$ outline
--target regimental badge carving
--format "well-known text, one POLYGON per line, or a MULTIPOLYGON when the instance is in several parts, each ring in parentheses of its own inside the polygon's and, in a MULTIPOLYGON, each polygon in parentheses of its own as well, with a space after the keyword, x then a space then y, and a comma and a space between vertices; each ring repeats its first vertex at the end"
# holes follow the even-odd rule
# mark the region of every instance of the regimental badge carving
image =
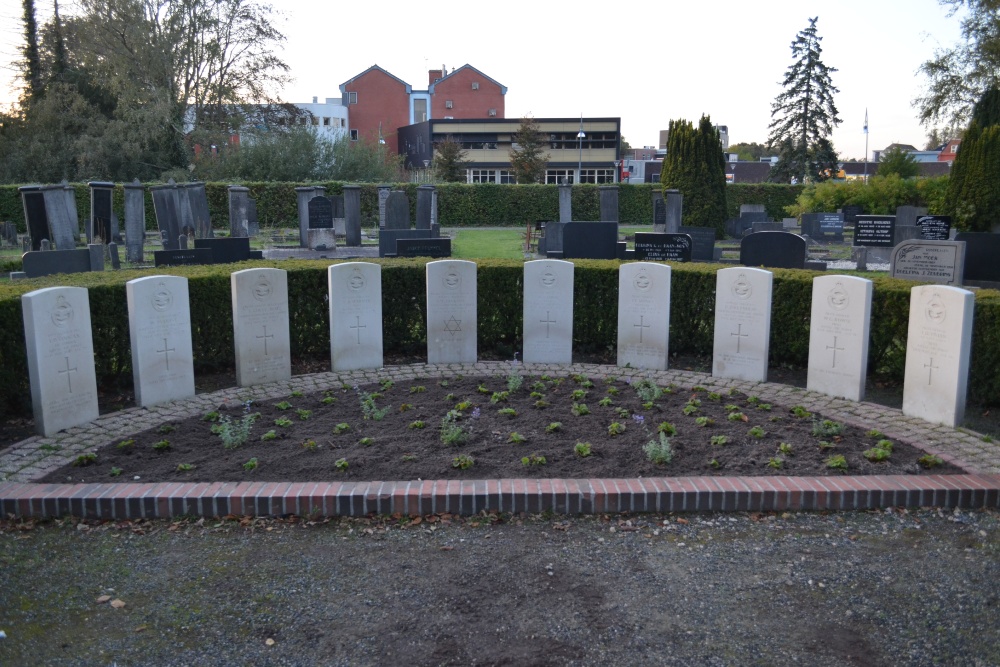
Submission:
POLYGON ((554 272, 550 269, 545 269, 542 273, 540 277, 539 281, 542 286, 546 288, 550 288, 554 286, 557 282, 557 278, 554 272))
POLYGON ((740 299, 749 299, 752 295, 752 287, 745 274, 740 273, 734 281, 731 288, 733 295, 740 299))
POLYGON ((166 311, 172 306, 173 300, 173 296, 169 289, 166 286, 164 282, 160 282, 154 291, 151 298, 151 303, 154 309, 160 312, 166 311))
POLYGON ((652 286, 653 282, 650 276, 644 271, 640 271, 635 277, 633 283, 635 288, 640 291, 648 291, 652 286))
POLYGON ((848 307, 850 300, 849 295, 842 283, 837 282, 828 294, 827 299, 829 306, 836 310, 843 310, 848 307))
POLYGON ((267 300, 273 294, 273 287, 270 280, 266 274, 260 274, 257 278, 252 291, 254 298, 259 301, 267 300))
POLYGON ((926 303, 924 311, 926 319, 934 325, 940 325, 944 323, 947 315, 947 310, 939 294, 935 292, 926 303))
POLYGON ((449 289, 457 289, 461 283, 461 277, 457 271, 450 271, 444 275, 443 282, 444 286, 449 289))
POLYGON ((366 282, 365 277, 359 268, 355 268, 348 280, 348 285, 351 290, 358 291, 364 289, 366 282))
POLYGON ((54 325, 61 328, 68 326, 74 318, 74 310, 64 296, 59 296, 53 309, 50 316, 54 325))

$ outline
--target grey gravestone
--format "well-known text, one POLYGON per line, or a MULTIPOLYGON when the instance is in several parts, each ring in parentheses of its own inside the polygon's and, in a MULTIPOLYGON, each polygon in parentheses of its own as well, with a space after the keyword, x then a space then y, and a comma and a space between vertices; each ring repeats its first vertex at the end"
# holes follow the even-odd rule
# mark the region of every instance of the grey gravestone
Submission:
POLYGON ((681 226, 678 233, 689 235, 692 239, 693 244, 692 251, 692 261, 704 261, 711 262, 715 260, 715 242, 716 232, 714 228, 706 227, 701 227, 681 226))
POLYGON ((105 250, 106 246, 103 244, 88 244, 87 248, 90 259, 90 271, 104 271, 105 250))
POLYGON ((896 208, 896 227, 916 225, 917 217, 927 215, 928 211, 927 208, 911 206, 901 206, 896 208))
POLYGON ((41 188, 44 200, 49 229, 49 240, 60 250, 71 250, 75 248, 75 243, 73 237, 73 223, 70 219, 69 213, 66 207, 66 200, 62 185, 52 185, 41 188))
POLYGON ((113 269, 118 271, 121 267, 118 245, 113 242, 107 245, 108 254, 113 269))
POLYGON ((328 289, 331 363, 333 372, 371 368, 381 368, 383 364, 383 333, 381 268, 378 264, 363 262, 346 262, 328 267, 328 289))
POLYGON ((361 187, 357 185, 343 185, 345 229, 345 245, 349 247, 359 247, 362 245, 361 232, 361 187))
POLYGON ((324 196, 317 196, 310 199, 307 205, 308 219, 308 229, 333 229, 333 205, 331 201, 324 196))
POLYGON ((746 214, 757 213, 766 213, 766 209, 765 205, 753 204, 742 204, 740 207, 740 217, 746 214))
POLYGON ((618 200, 619 190, 618 186, 609 186, 599 186, 599 206, 600 220, 603 222, 613 222, 617 223, 619 220, 619 204, 618 200))
POLYGON ((682 262, 691 262, 693 242, 691 237, 686 234, 656 233, 636 233, 634 245, 634 259, 639 260, 682 262))
POLYGON ((386 223, 385 228, 388 230, 406 230, 410 229, 410 215, 409 202, 405 193, 401 191, 391 191, 387 197, 386 204, 386 223))
POLYGON ((336 195, 327 198, 331 201, 332 207, 332 217, 335 219, 345 217, 344 206, 344 199, 343 195, 336 195))
POLYGON ((857 215, 855 225, 854 245, 860 246, 892 248, 894 244, 895 216, 871 215, 857 215))
POLYGON ((308 227, 308 202, 315 196, 321 196, 325 194, 325 187, 313 186, 295 187, 299 220, 300 242, 300 247, 307 247, 308 243, 307 233, 308 227))
POLYGON ((618 242, 618 222, 583 222, 575 221, 565 224, 563 232, 563 252, 562 257, 566 259, 614 259, 618 258, 617 246, 618 242))
POLYGON ((746 266, 780 268, 792 268, 801 269, 805 267, 806 251, 806 242, 804 238, 798 235, 781 231, 769 231, 748 235, 741 241, 740 258, 740 264, 746 266))
POLYGON ((152 196, 154 211, 162 241, 163 250, 174 250, 178 248, 177 241, 180 232, 175 199, 173 193, 175 186, 169 185, 158 185, 149 188, 152 196))
MULTIPOLYGON (((256 200, 248 197, 247 202, 247 223, 248 235, 251 237, 257 237, 260 233, 260 226, 257 209, 256 200)), ((207 236, 212 237, 211 227, 209 227, 210 234, 207 236)))
POLYGON ((841 207, 840 211, 843 216, 844 223, 854 224, 858 215, 864 215, 864 207, 859 205, 848 205, 841 207))
POLYGON ((95 237, 99 237, 103 244, 120 241, 120 230, 116 229, 113 220, 114 216, 112 202, 114 184, 109 182, 89 182, 88 187, 90 188, 91 204, 87 240, 93 244, 95 237))
POLYGON ((78 211, 76 201, 75 188, 64 179, 61 183, 65 195, 66 205, 73 227, 73 233, 74 243, 79 243, 81 239, 78 211))
POLYGON ((683 195, 679 190, 669 189, 664 192, 665 204, 666 208, 665 215, 665 232, 670 233, 678 233, 682 224, 683 199, 683 195))
POLYGON ((12 222, 8 222, 0 222, 0 240, 13 246, 17 244, 17 230, 16 225, 12 222))
POLYGON ((755 222, 751 224, 750 233, 755 233, 767 231, 784 231, 784 224, 779 222, 755 222))
MULTIPOLYGON (((231 237, 240 237, 245 235, 244 232, 248 226, 247 222, 249 214, 249 188, 233 185, 228 186, 230 234, 231 237)), ((300 188, 296 188, 297 193, 300 188)))
POLYGON ((126 282, 126 297, 128 306, 130 343, 136 406, 147 406, 195 396, 192 333, 188 281, 185 277, 157 275, 140 278, 126 282))
POLYGON ((554 252, 563 253, 563 240, 565 227, 567 223, 561 222, 547 222, 545 226, 544 246, 546 255, 552 256, 548 254, 554 252))
POLYGON ((40 251, 47 252, 52 251, 51 242, 46 238, 40 242, 40 251))
POLYGON ((387 221, 386 206, 387 200, 391 191, 391 186, 381 184, 377 186, 379 209, 379 227, 384 229, 387 225, 387 221))
POLYGON ((195 235, 198 238, 211 238, 214 234, 212 227, 210 212, 208 204, 206 188, 204 182, 195 182, 186 185, 194 225, 195 235))
POLYGON ((213 263, 213 253, 212 249, 198 248, 183 250, 177 249, 154 251, 154 265, 157 267, 163 266, 184 265, 201 265, 213 263))
POLYGON ((426 230, 406 229, 393 230, 385 229, 380 232, 379 237, 379 257, 393 257, 397 255, 397 242, 401 239, 424 239, 433 238, 430 231, 426 230))
POLYGON ((19 187, 18 190, 21 195, 27 230, 31 245, 30 250, 37 251, 41 249, 41 241, 49 237, 48 222, 45 207, 44 196, 41 191, 41 186, 33 185, 19 187))
POLYGON ((178 245, 180 250, 188 250, 188 237, 185 233, 178 236, 178 245))
POLYGON ((917 218, 916 225, 921 229, 921 239, 928 240, 938 241, 949 240, 951 231, 951 218, 948 216, 921 216, 917 218))
POLYGON ((438 193, 436 189, 432 191, 431 204, 431 227, 432 229, 437 225, 439 228, 438 207, 438 193))
POLYGON ((832 236, 834 240, 841 241, 843 240, 844 219, 842 213, 808 213, 802 215, 802 233, 814 239, 822 239, 828 236, 832 236))
MULTIPOLYGON (((42 277, 59 273, 72 273, 87 272, 92 270, 92 259, 90 250, 81 248, 72 250, 38 251, 30 251, 22 255, 22 270, 28 278, 42 277)), ((100 265, 103 269, 103 260, 100 265)))
POLYGON ((131 263, 141 263, 143 259, 143 247, 145 236, 145 206, 144 195, 145 189, 136 178, 132 183, 124 185, 125 197, 125 230, 126 260, 131 263))
POLYGON ((572 186, 564 183, 558 186, 559 223, 567 223, 572 221, 572 186))
POLYGON ((966 243, 962 241, 943 241, 915 241, 902 243, 894 247, 890 259, 890 277, 931 282, 939 284, 958 286, 962 284, 966 243))
POLYGON ((955 241, 964 241, 966 245, 965 262, 963 276, 963 281, 967 284, 973 284, 977 282, 1000 283, 1000 234, 986 233, 960 232, 955 237, 955 241))
POLYGON ((211 262, 216 264, 241 262, 256 258, 250 248, 250 239, 246 237, 238 237, 234 238, 194 239, 194 249, 206 249, 211 250, 212 254, 211 262))
POLYGON ((451 257, 451 238, 427 238, 409 239, 401 238, 396 240, 396 257, 423 257, 440 258, 451 257))
POLYGON ((921 232, 921 228, 915 225, 908 225, 900 226, 897 224, 894 229, 893 240, 894 246, 905 242, 922 239, 921 232))
POLYGON ((417 188, 416 217, 416 229, 429 230, 431 222, 431 213, 433 193, 435 189, 434 186, 422 185, 417 188))
POLYGON ((653 231, 656 233, 665 233, 666 229, 666 204, 662 197, 658 198, 653 198, 653 231))

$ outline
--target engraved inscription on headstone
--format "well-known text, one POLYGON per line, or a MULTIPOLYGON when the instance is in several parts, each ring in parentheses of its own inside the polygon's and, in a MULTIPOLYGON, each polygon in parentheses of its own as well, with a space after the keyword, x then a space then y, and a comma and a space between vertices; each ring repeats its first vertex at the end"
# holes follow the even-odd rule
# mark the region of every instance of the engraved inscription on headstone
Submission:
POLYGON ((635 236, 634 245, 635 259, 640 260, 680 262, 690 262, 692 256, 693 242, 690 236, 686 234, 654 233, 637 232, 635 236))
POLYGON ((895 216, 871 215, 857 215, 855 225, 854 246, 885 247, 892 248, 895 244, 895 216))
POLYGON ((890 276, 904 279, 926 281, 947 285, 961 285, 964 267, 964 258, 966 245, 965 241, 948 241, 912 241, 895 246, 890 256, 890 276))
POLYGON ((916 224, 920 229, 921 238, 924 240, 939 240, 946 241, 950 239, 951 225, 951 217, 947 216, 933 216, 926 215, 917 217, 916 224))
POLYGON ((646 262, 622 264, 619 268, 618 330, 617 343, 617 365, 643 369, 666 370, 668 365, 670 295, 670 266, 646 262))

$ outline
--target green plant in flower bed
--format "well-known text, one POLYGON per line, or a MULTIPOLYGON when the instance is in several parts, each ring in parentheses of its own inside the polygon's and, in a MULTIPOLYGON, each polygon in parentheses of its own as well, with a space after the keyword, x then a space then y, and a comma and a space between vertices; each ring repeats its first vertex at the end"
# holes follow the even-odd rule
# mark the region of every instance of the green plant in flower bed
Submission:
POLYGON ((672 436, 676 435, 677 431, 674 425, 668 422, 664 421, 659 424, 658 428, 658 432, 664 434, 668 436, 672 436))
POLYGON ((383 396, 378 393, 370 393, 362 391, 356 389, 360 402, 364 420, 381 421, 391 408, 391 406, 386 406, 379 409, 375 401, 383 396))
POLYGON ((846 470, 848 466, 846 459, 844 455, 835 455, 828 458, 826 462, 827 467, 834 469, 846 470))
POLYGON ((512 408, 503 408, 497 411, 499 415, 508 417, 513 418, 517 416, 516 411, 512 408))
POLYGON ((379 381, 380 386, 383 391, 388 391, 394 386, 394 382, 390 379, 386 378, 379 381))
POLYGON ((207 413, 202 417, 202 421, 207 421, 214 422, 218 420, 221 414, 217 411, 211 411, 207 413))
POLYGON ((550 403, 544 400, 537 400, 534 404, 534 408, 542 409, 546 408, 550 406, 550 403))
POLYGON ((467 410, 472 407, 472 403, 468 401, 461 401, 455 405, 455 410, 462 412, 467 410))
POLYGON ((697 413, 699 409, 694 405, 689 404, 684 406, 682 410, 683 414, 689 416, 697 413))
POLYGON ((843 425, 837 422, 830 420, 823 420, 814 423, 812 429, 812 435, 819 437, 831 437, 840 435, 843 429, 843 425))
POLYGON ((292 408, 292 404, 287 401, 282 401, 274 405, 274 407, 280 410, 287 410, 292 408))
POLYGON ((444 398, 445 402, 450 402, 448 403, 454 402, 457 398, 456 394, 452 393, 448 393, 444 398))
POLYGON ((598 400, 598 405, 602 407, 608 407, 612 405, 612 400, 611 398, 606 396, 599 401, 598 400))
POLYGON ((752 437, 758 439, 762 438, 767 434, 760 426, 756 426, 749 429, 748 434, 752 437))
POLYGON ((804 419, 812 416, 812 413, 805 409, 803 406, 798 405, 791 408, 790 411, 793 416, 804 419))
POLYGON ((123 469, 119 467, 112 467, 109 472, 109 475, 113 477, 117 477, 121 475, 123 473, 123 469))
POLYGON ((561 429, 563 423, 559 422, 552 422, 545 427, 545 432, 550 433, 555 432, 561 429))
POLYGON ((335 461, 334 466, 336 470, 342 472, 346 472, 349 466, 348 462, 345 458, 341 458, 335 461))
POLYGON ((710 400, 718 402, 722 400, 721 394, 720 394, 716 392, 709 392, 706 397, 710 400))
POLYGON ((619 390, 617 388, 612 386, 607 388, 606 393, 611 396, 614 396, 619 394, 619 390))
POLYGON ((578 374, 574 374, 571 379, 578 384, 582 384, 584 382, 588 380, 585 376, 578 374))
POLYGON ((512 432, 509 436, 507 442, 514 444, 521 444, 526 442, 526 438, 521 434, 517 432, 512 432))
POLYGON ((695 419, 695 423, 701 427, 706 427, 714 425, 715 421, 711 418, 706 416, 700 416, 695 419))
POLYGON ((318 445, 315 440, 309 439, 310 440, 305 440, 302 444, 303 449, 310 451, 317 451, 318 445))
POLYGON ((592 453, 592 445, 588 442, 577 442, 574 447, 574 453, 582 458, 590 457, 592 453))
POLYGON ((767 465, 772 468, 779 469, 783 467, 784 462, 782 458, 776 456, 770 458, 767 465))
POLYGON ((630 415, 629 409, 623 407, 619 407, 615 411, 619 418, 623 419, 627 419, 630 415))
POLYGON ((179 472, 185 472, 189 471, 194 470, 196 466, 194 464, 186 463, 179 463, 176 470, 179 472))
POLYGON ((880 431, 876 429, 872 429, 865 434, 869 437, 877 439, 882 439, 883 435, 880 431))
POLYGON ((783 455, 788 456, 792 455, 792 447, 789 443, 785 442, 781 442, 778 446, 778 452, 783 455))
POLYGON ((438 386, 445 387, 449 386, 449 381, 445 379, 443 379, 438 382, 438 386))
POLYGON ((771 411, 772 409, 772 405, 768 403, 760 403, 755 407, 759 410, 764 411, 771 411))
POLYGON ((286 417, 282 417, 275 420, 274 424, 280 427, 288 427, 293 424, 292 420, 286 417))
POLYGON ((582 416, 590 414, 589 409, 586 404, 574 402, 571 409, 574 415, 578 416, 582 416))
POLYGON ((925 454, 917 459, 918 464, 927 469, 933 468, 941 465, 945 462, 939 457, 932 454, 925 454))
POLYGON ((258 460, 255 456, 243 464, 244 470, 248 472, 253 472, 258 468, 259 464, 258 460))
POLYGON ((752 405, 756 405, 760 403, 761 399, 757 396, 755 395, 751 395, 746 399, 748 403, 752 405))
POLYGON ((156 430, 162 434, 167 434, 172 432, 176 429, 173 425, 167 424, 163 424, 156 430))
POLYGON ((276 439, 277 435, 276 430, 272 429, 263 434, 260 439, 263 441, 268 441, 276 439))
POLYGON ((452 467, 463 470, 465 470, 472 467, 475 462, 472 456, 462 454, 455 457, 452 462, 452 467))
POLYGON ((89 452, 80 455, 75 458, 72 465, 78 467, 86 467, 96 462, 97 458, 97 453, 89 452))
POLYGON ((468 438, 468 434, 457 422, 460 417, 451 410, 443 419, 441 424, 440 439, 446 445, 457 445, 466 442, 468 438))
POLYGON ((721 465, 717 459, 713 458, 708 463, 709 467, 716 469, 720 468, 721 465))
POLYGON ((576 401, 579 401, 583 399, 587 396, 587 392, 582 389, 576 389, 571 392, 571 398, 576 401))
POLYGON ((333 396, 325 396, 321 401, 321 403, 325 405, 329 405, 337 401, 336 400, 333 396))
POLYGON ((373 437, 363 437, 359 440, 358 444, 365 447, 370 446, 375 443, 373 437))
POLYGON ((544 394, 541 393, 536 391, 534 391, 529 394, 530 398, 538 400, 544 398, 544 394))
POLYGON ((495 392, 491 395, 490 402, 494 404, 501 402, 505 402, 509 399, 509 395, 510 395, 508 391, 502 391, 500 392, 495 392))
POLYGON ((654 401, 661 397, 664 392, 661 388, 656 385, 652 380, 644 378, 632 383, 632 387, 641 401, 645 403, 654 401))
POLYGON ((168 440, 164 439, 153 444, 152 447, 155 451, 165 451, 170 449, 170 444, 168 440))
POLYGON ((401 412, 405 412, 410 410, 414 407, 412 405, 407 403, 404 403, 400 406, 399 411, 401 412))
POLYGON ((290 397, 295 398, 300 398, 304 395, 302 391, 297 390, 290 392, 290 397))
POLYGON ((880 462, 889 459, 892 453, 893 447, 892 441, 885 439, 881 439, 873 448, 866 450, 863 454, 865 458, 872 462, 880 462))
POLYGON ((608 432, 609 436, 613 437, 621 434, 625 432, 626 428, 624 424, 615 421, 610 424, 608 428, 608 432))
POLYGON ((649 461, 657 465, 664 465, 671 462, 674 454, 673 449, 667 437, 664 433, 658 433, 658 439, 653 439, 648 442, 642 447, 649 461))
POLYGON ((123 450, 133 449, 135 446, 135 439, 128 439, 124 440, 117 444, 117 448, 123 450))
POLYGON ((651 410, 654 406, 654 402, 646 402, 642 404, 643 409, 647 410, 651 410))
POLYGON ((405 462, 409 462, 417 460, 417 456, 414 454, 410 453, 406 453, 401 456, 401 460, 405 462))
POLYGON ((522 457, 521 462, 523 466, 544 466, 547 462, 545 457, 539 455, 533 454, 529 456, 522 457))
POLYGON ((416 420, 407 425, 409 429, 423 429, 426 425, 424 421, 420 420, 416 420))
POLYGON ((726 404, 725 409, 729 412, 740 412, 741 410, 740 406, 733 404, 726 404))
POLYGON ((701 392, 707 392, 707 388, 703 386, 697 385, 693 387, 692 387, 691 391, 696 393, 701 392))
POLYGON ((542 381, 537 381, 532 384, 530 388, 534 391, 539 392, 545 391, 547 387, 542 381))
POLYGON ((341 422, 335 425, 333 432, 335 434, 339 434, 350 431, 350 424, 341 422))
POLYGON ((304 421, 309 419, 312 414, 312 410, 298 409, 297 408, 296 413, 300 420, 304 421))
POLYGON ((821 451, 829 449, 835 448, 835 444, 828 441, 819 441, 818 445, 821 451))
POLYGON ((727 416, 727 420, 732 421, 739 421, 748 422, 748 417, 742 412, 730 412, 727 416))
POLYGON ((717 435, 710 438, 710 444, 717 446, 723 446, 729 443, 730 441, 729 437, 725 435, 717 435))
POLYGON ((426 391, 426 387, 421 385, 422 386, 413 386, 409 389, 411 394, 423 393, 426 391))
POLYGON ((483 394, 490 394, 493 392, 483 384, 479 384, 477 388, 477 392, 483 394))

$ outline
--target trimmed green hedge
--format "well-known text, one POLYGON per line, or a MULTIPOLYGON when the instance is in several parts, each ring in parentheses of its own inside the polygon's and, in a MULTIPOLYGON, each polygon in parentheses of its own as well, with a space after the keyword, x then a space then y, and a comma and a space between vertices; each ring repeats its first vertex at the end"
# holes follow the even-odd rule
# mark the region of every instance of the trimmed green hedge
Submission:
MULTIPOLYGON (((437 185, 439 220, 443 226, 520 226, 540 220, 558 220, 558 185, 514 185, 446 183, 437 185)), ((297 200, 294 188, 302 184, 278 182, 244 183, 257 203, 258 215, 262 229, 282 227, 297 227, 297 200)), ((785 207, 795 203, 803 187, 777 184, 735 184, 727 186, 728 217, 737 217, 741 203, 764 204, 769 215, 778 221, 785 216, 785 207)), ((661 188, 660 184, 619 184, 619 219, 622 224, 652 224, 652 190, 661 188)), ((585 184, 573 187, 573 210, 575 220, 599 220, 599 186, 585 184)), ((228 183, 206 183, 206 192, 213 225, 216 229, 228 229, 228 183)), ((14 221, 23 234, 26 230, 22 206, 16 185, 0 185, 0 220, 14 221)), ((361 184, 362 225, 373 226, 378 218, 377 184, 361 184)), ((74 184, 80 220, 89 216, 90 196, 87 184, 74 184)), ((146 230, 157 230, 151 194, 147 189, 145 196, 146 230)), ((120 220, 124 220, 124 187, 120 184, 114 188, 113 206, 120 220)), ((415 218, 417 183, 404 183, 391 186, 406 191, 411 204, 411 220, 415 218)), ((340 195, 344 184, 339 182, 322 182, 314 184, 326 187, 327 195, 340 195)))
MULTIPOLYGON (((328 308, 326 298, 328 261, 285 260, 223 265, 61 275, 56 279, 37 279, 0 284, 0 414, 30 412, 30 402, 20 294, 55 284, 88 287, 98 382, 104 388, 130 387, 132 383, 125 282, 146 275, 166 273, 188 277, 196 373, 234 367, 230 272, 251 266, 271 266, 288 270, 292 358, 329 360, 328 308)), ((515 260, 483 260, 478 263, 478 345, 481 358, 510 359, 521 349, 522 288, 523 263, 515 260)), ((382 265, 384 350, 387 355, 424 356, 426 352, 424 259, 373 260, 382 265)), ((580 260, 575 262, 574 311, 574 352, 613 355, 617 337, 617 261, 580 260)), ((672 266, 670 350, 675 353, 711 356, 713 343, 715 281, 719 265, 683 264, 672 266)), ((804 367, 808 359, 808 330, 813 272, 774 269, 770 364, 804 367)), ((911 282, 886 278, 874 278, 873 312, 878 314, 871 332, 869 370, 902 381, 911 282)), ((977 292, 969 399, 989 405, 1000 401, 1000 291, 984 290, 977 292)))

